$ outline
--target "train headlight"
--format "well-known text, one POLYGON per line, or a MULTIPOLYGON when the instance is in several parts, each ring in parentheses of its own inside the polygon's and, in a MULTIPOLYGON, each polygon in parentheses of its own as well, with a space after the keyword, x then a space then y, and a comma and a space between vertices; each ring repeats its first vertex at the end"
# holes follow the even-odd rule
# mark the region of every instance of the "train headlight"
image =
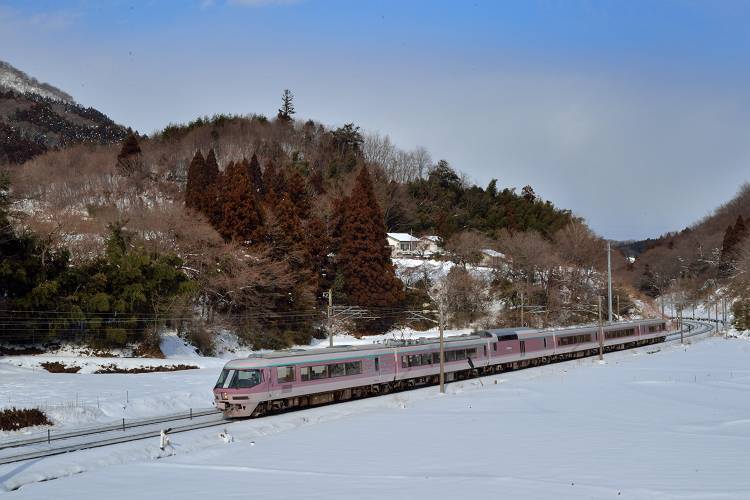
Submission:
POLYGON ((227 392, 222 392, 221 395, 221 399, 226 401, 227 399, 228 401, 228 396, 227 392))

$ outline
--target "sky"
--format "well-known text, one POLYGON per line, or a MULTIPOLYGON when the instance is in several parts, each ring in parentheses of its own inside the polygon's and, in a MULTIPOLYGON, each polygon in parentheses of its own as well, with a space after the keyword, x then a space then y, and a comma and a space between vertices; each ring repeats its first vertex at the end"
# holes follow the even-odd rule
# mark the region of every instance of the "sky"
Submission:
POLYGON ((97 108, 120 123, 148 134, 167 125, 221 112, 275 115, 283 88, 294 92, 298 119, 311 118, 334 127, 352 121, 366 131, 388 135, 401 149, 427 148, 434 159, 445 159, 482 187, 496 177, 500 186, 521 188, 529 183, 540 196, 583 217, 600 236, 620 240, 652 237, 690 225, 733 196, 750 177, 750 7, 749 1, 459 0, 182 0, 122 1, 116 0, 0 1, 0 59, 71 94, 81 104, 97 108))

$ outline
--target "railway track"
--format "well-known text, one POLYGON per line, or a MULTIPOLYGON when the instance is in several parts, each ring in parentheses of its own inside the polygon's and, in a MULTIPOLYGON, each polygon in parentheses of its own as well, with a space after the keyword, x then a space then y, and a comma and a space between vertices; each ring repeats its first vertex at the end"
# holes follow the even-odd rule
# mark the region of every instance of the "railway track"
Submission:
MULTIPOLYGON (((168 415, 146 419, 128 421, 124 420, 120 423, 70 431, 53 435, 49 432, 45 435, 13 441, 0 442, 0 465, 62 454, 71 452, 158 437, 163 426, 160 424, 189 421, 181 425, 171 425, 171 434, 228 424, 219 410, 213 409, 192 410, 188 413, 168 415), (5 450, 34 447, 35 449, 21 453, 10 454, 2 453, 5 450), (53 446, 52 442, 62 442, 63 446, 53 446), (92 438, 79 442, 71 442, 81 438, 92 438)), ((666 335, 666 343, 712 333, 715 327, 711 324, 696 320, 684 320, 684 324, 689 328, 683 331, 681 336, 679 331, 666 335)))
POLYGON ((171 425, 171 434, 227 424, 221 412, 214 409, 204 409, 186 413, 169 415, 120 423, 106 426, 95 427, 19 440, 0 442, 0 465, 56 455, 82 450, 122 443, 158 437, 164 424, 187 421, 183 424, 171 425), (24 453, 4 453, 5 450, 11 450, 24 447, 24 453), (52 442, 59 442, 61 446, 54 446, 52 442))

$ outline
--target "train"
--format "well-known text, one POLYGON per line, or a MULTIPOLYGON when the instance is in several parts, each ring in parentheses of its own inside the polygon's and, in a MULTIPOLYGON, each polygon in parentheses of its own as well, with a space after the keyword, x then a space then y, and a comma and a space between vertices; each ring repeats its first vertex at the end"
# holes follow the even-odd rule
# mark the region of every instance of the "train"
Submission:
MULTIPOLYGON (((252 355, 246 358, 230 360, 226 363, 214 388, 214 404, 228 418, 256 417, 279 411, 303 408, 379 395, 438 383, 440 370, 440 341, 432 337, 412 340, 393 339, 367 345, 347 345, 310 349, 292 349, 252 355)), ((655 319, 618 322, 601 327, 591 326, 556 329, 511 328, 483 330, 467 334, 444 337, 444 378, 448 382, 594 355, 601 349, 605 352, 664 342, 668 329, 667 320, 655 319)))

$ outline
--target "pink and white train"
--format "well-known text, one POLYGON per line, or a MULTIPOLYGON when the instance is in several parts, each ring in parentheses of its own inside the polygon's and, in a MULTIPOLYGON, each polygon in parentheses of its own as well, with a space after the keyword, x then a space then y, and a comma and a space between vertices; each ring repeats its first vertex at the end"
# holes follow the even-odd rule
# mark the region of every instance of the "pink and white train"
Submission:
MULTIPOLYGON (((228 417, 258 416, 275 411, 349 400, 439 383, 439 339, 420 339, 415 341, 396 341, 379 344, 314 349, 278 351, 229 361, 224 367, 214 389, 215 404, 228 417)), ((496 329, 445 338, 445 376, 446 382, 597 354, 601 343, 605 352, 665 341, 667 323, 663 320, 641 320, 617 323, 603 327, 604 339, 600 338, 600 330, 594 326, 552 330, 518 329, 496 329)))

